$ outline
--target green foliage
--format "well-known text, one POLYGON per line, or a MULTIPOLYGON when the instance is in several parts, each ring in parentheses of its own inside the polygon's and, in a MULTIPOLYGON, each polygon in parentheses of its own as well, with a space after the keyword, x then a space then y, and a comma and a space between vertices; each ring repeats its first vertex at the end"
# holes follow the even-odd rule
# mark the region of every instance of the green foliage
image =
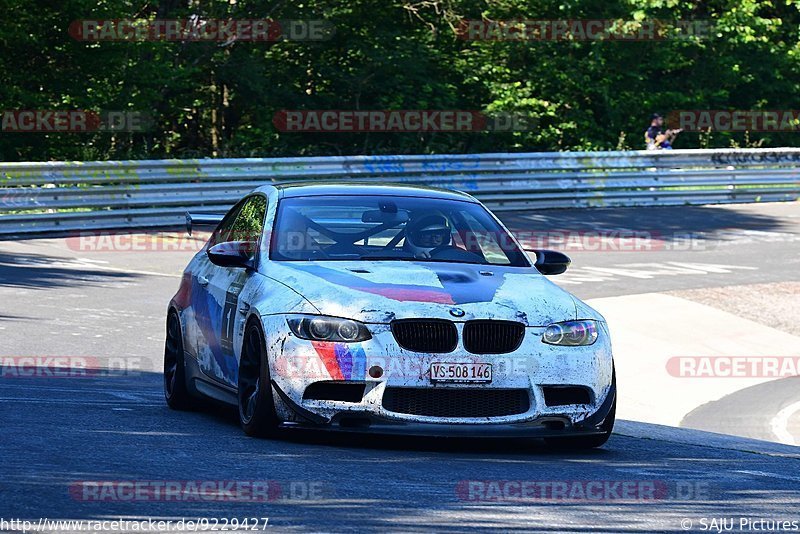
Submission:
MULTIPOLYGON (((0 69, 5 77, 0 85, 0 110, 123 110, 144 112, 154 118, 148 130, 140 133, 0 133, 0 161, 433 153, 643 148, 642 137, 650 112, 689 109, 726 110, 795 109, 800 80, 800 15, 797 2, 781 0, 612 0, 600 3, 585 0, 309 0, 302 2, 268 2, 264 0, 61 0, 0 0, 0 69), (78 19, 191 18, 325 19, 336 28, 331 40, 314 42, 78 42, 66 33, 71 22, 78 19), (528 131, 455 133, 281 133, 272 123, 279 110, 419 109, 522 113, 535 118, 538 126, 528 131), (645 41, 472 41, 456 38, 455 29, 461 19, 542 19, 697 20, 712 25, 708 36, 645 41)), ((797 146, 799 133, 683 133, 675 144, 676 148, 744 146, 797 146)))
POLYGON ((244 203, 239 212, 227 238, 228 240, 249 241, 257 241, 262 231, 263 222, 266 212, 266 199, 261 196, 254 196, 244 203))

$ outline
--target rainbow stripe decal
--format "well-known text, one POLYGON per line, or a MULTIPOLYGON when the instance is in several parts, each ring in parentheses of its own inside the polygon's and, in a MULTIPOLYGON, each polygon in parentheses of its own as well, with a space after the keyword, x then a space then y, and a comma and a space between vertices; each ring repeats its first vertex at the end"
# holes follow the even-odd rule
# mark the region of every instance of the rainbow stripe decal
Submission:
POLYGON ((366 355, 360 343, 343 343, 316 341, 311 341, 312 345, 325 366, 330 375, 333 380, 360 380, 364 378, 366 373, 366 355))

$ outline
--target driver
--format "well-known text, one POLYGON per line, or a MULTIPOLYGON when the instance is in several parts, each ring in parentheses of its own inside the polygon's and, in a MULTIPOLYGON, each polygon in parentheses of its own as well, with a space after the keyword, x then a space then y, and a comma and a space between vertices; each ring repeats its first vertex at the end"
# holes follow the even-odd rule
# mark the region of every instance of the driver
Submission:
POLYGON ((452 236, 450 225, 448 219, 442 215, 436 214, 434 215, 426 215, 414 217, 406 224, 405 231, 405 240, 404 247, 412 253, 416 258, 429 258, 432 251, 439 247, 450 245, 452 236))

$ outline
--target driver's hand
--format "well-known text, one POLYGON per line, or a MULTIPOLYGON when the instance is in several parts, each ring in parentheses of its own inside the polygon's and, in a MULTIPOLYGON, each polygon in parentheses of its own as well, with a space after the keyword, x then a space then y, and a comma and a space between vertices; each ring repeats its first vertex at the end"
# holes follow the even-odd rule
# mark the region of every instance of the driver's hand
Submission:
POLYGON ((430 259, 431 257, 430 252, 428 251, 421 251, 416 253, 414 257, 420 259, 430 259))

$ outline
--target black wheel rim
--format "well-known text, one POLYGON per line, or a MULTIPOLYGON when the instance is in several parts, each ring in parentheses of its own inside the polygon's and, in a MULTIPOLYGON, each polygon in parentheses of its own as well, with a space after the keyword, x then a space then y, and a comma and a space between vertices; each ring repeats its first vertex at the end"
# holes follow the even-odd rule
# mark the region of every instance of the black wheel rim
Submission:
POLYGON ((260 377, 261 373, 262 345, 260 333, 257 328, 250 328, 240 362, 239 373, 239 397, 240 415, 244 423, 248 423, 252 420, 257 407, 261 384, 260 377))
POLYGON ((175 315, 170 315, 167 326, 167 332, 165 346, 164 369, 165 392, 168 398, 171 397, 175 389, 177 377, 178 359, 182 350, 182 341, 179 323, 175 315))

